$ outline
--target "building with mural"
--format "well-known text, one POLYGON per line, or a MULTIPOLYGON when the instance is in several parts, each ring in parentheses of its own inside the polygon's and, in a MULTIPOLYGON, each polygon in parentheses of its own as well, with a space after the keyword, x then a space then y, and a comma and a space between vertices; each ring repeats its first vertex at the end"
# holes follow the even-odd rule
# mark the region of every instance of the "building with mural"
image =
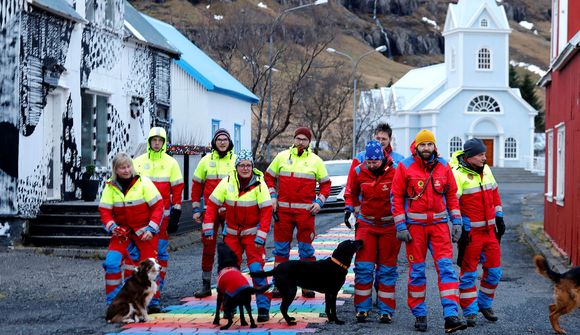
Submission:
MULTIPOLYGON (((192 58, 172 44, 139 12, 124 0, 5 0, 0 7, 0 135, 0 190, 0 219, 9 221, 35 217, 43 203, 74 201, 80 198, 81 176, 87 167, 95 167, 96 173, 92 178, 102 181, 108 176, 112 157, 122 150, 136 156, 143 147, 150 126, 166 127, 170 137, 175 133, 175 124, 180 123, 179 132, 185 132, 188 124, 207 130, 195 143, 178 143, 204 146, 210 143, 214 121, 221 121, 220 126, 227 126, 233 133, 238 130, 237 138, 242 146, 250 141, 249 117, 252 103, 259 100, 220 67, 220 78, 229 85, 235 82, 235 90, 211 90, 203 84, 192 82, 189 88, 173 91, 175 66, 184 59, 188 61, 192 58), (205 103, 207 96, 236 100, 222 107, 225 116, 212 118, 214 106, 205 103), (247 96, 239 96, 242 89, 247 96), (196 98, 187 100, 188 95, 196 98)), ((191 72, 204 73, 199 67, 209 66, 210 59, 203 63, 187 64, 191 72)), ((202 75, 193 79, 201 81, 202 75)))
POLYGON ((493 0, 470 1, 460 0, 456 5, 450 3, 443 32, 445 40, 445 59, 443 63, 412 70, 390 87, 362 95, 360 109, 368 108, 379 94, 381 100, 380 107, 384 113, 383 121, 389 122, 393 129, 393 138, 397 151, 405 155, 411 154, 408 148, 419 130, 425 128, 434 132, 437 139, 438 153, 447 158, 455 151, 462 148, 464 142, 471 137, 481 138, 486 143, 489 166, 529 168, 533 160, 534 117, 538 112, 522 99, 519 90, 508 87, 509 63, 509 36, 511 32, 503 5, 493 0))

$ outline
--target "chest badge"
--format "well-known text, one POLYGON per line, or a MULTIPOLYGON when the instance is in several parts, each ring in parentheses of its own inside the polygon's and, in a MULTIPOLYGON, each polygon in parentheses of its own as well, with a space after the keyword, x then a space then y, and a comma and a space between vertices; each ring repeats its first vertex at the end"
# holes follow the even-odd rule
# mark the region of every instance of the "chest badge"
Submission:
POLYGON ((292 159, 288 159, 287 163, 290 165, 294 164, 293 163, 292 159))
POLYGON ((387 192, 389 189, 388 185, 384 184, 382 187, 382 191, 385 192, 387 192))
POLYGON ((228 190, 231 194, 232 193, 234 192, 234 188, 233 185, 229 184, 231 185, 228 185, 228 190))
POLYGON ((217 164, 213 161, 210 161, 209 164, 210 167, 215 167, 216 165, 217 164))
POLYGON ((150 165, 151 164, 147 163, 143 165, 143 167, 145 170, 149 170, 150 169, 150 165))
POLYGON ((436 187, 440 187, 441 185, 440 186, 440 181, 439 180, 435 180, 434 185, 436 187))
POLYGON ((420 180, 417 182, 417 186, 420 188, 423 188, 424 186, 424 181, 420 180))

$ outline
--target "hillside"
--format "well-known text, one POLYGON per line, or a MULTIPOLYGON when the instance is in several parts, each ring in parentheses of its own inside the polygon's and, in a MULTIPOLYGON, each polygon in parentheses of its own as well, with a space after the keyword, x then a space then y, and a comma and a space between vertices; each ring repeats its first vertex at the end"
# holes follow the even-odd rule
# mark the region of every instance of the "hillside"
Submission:
MULTIPOLYGON (((367 86, 384 85, 392 78, 396 80, 411 67, 419 67, 443 61, 443 39, 441 32, 445 19, 448 3, 457 1, 425 0, 385 0, 381 1, 367 0, 344 0, 339 2, 332 1, 326 5, 317 6, 316 13, 324 13, 327 23, 336 25, 337 31, 336 41, 331 46, 345 53, 356 56, 386 43, 389 47, 382 57, 374 55, 364 60, 358 68, 367 86), (373 17, 373 12, 385 31, 383 33, 373 17)), ((226 22, 229 18, 234 17, 242 10, 256 12, 261 24, 268 26, 282 9, 299 5, 307 2, 289 1, 248 0, 201 2, 194 0, 133 0, 133 5, 149 15, 170 22, 182 31, 191 33, 203 27, 207 28, 220 23, 219 16, 226 22)), ((545 70, 549 66, 550 10, 550 0, 510 0, 501 2, 504 6, 513 31, 510 37, 510 60, 535 65, 545 70), (530 31, 520 24, 524 20, 535 26, 530 31)), ((313 10, 305 9, 291 14, 284 18, 283 24, 290 25, 295 23, 308 24, 313 10)))

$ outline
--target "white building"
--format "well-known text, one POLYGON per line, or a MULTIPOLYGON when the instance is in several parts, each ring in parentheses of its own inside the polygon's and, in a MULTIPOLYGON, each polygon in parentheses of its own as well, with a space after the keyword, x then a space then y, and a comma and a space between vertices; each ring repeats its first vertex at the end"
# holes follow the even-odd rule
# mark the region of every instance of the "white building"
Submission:
POLYGON ((538 113, 521 98, 519 90, 508 87, 509 63, 509 35, 511 31, 503 7, 494 0, 477 1, 461 0, 456 4, 450 4, 443 33, 445 40, 445 63, 412 70, 389 88, 381 88, 382 104, 387 115, 384 120, 390 123, 396 145, 395 150, 404 155, 410 155, 409 147, 416 133, 423 128, 433 131, 436 135, 438 151, 442 157, 449 158, 454 151, 460 149, 466 140, 473 137, 481 138, 488 148, 488 164, 503 167, 529 167, 533 157, 534 116, 538 113))

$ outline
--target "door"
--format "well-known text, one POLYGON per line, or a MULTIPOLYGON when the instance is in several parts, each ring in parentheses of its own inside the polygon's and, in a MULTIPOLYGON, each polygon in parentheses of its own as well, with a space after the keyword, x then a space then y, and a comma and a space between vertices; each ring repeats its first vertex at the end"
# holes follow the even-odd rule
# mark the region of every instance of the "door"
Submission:
POLYGON ((487 160, 487 164, 491 167, 492 166, 494 166, 494 140, 492 139, 482 139, 483 142, 486 147, 487 151, 486 156, 487 160))
POLYGON ((62 128, 62 94, 56 90, 47 96, 47 102, 44 110, 45 116, 45 130, 44 128, 45 143, 50 143, 48 150, 50 149, 47 178, 47 199, 52 200, 61 200, 62 180, 61 142, 62 128))

